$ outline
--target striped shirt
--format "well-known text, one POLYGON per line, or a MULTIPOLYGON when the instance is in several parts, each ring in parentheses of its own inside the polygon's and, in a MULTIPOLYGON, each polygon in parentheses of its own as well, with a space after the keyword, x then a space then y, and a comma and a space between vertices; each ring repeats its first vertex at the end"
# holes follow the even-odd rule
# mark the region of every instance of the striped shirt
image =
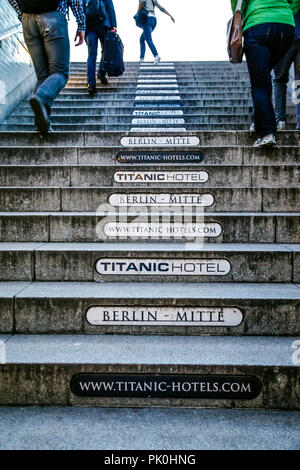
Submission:
MULTIPOLYGON (((83 8, 82 0, 61 0, 59 5, 57 9, 63 16, 66 16, 68 12, 68 8, 70 7, 73 13, 78 25, 78 31, 85 31, 86 22, 84 13, 83 8)), ((22 13, 16 0, 8 0, 11 5, 15 10, 20 20, 22 17, 22 13)))

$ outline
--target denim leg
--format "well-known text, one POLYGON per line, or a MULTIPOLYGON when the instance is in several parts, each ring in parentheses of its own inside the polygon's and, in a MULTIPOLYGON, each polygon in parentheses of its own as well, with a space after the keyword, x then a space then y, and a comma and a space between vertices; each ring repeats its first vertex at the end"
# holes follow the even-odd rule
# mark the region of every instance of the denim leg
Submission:
POLYGON ((250 78, 251 84, 251 88, 254 110, 254 115, 255 129, 259 136, 260 137, 267 135, 276 133, 276 123, 275 114, 272 102, 272 84, 270 72, 271 72, 271 56, 269 48, 259 43, 255 38, 250 36, 246 30, 245 37, 245 51, 250 78))
POLYGON ((37 78, 37 82, 35 86, 34 93, 35 94, 42 83, 48 78, 49 74, 48 62, 46 53, 44 47, 43 43, 43 39, 41 35, 37 24, 34 15, 26 14, 22 14, 22 21, 24 38, 32 60, 37 78))
POLYGON ((70 53, 70 46, 68 34, 68 27, 66 19, 58 12, 51 12, 40 15, 34 15, 36 19, 36 23, 39 29, 48 63, 48 76, 37 89, 36 93, 47 107, 49 114, 54 100, 65 86, 68 80, 69 75, 70 53))
POLYGON ((287 85, 289 81, 289 71, 294 59, 295 52, 293 44, 284 56, 274 69, 275 76, 273 81, 274 85, 275 111, 276 118, 276 122, 283 121, 287 121, 286 114, 286 109, 287 85))
MULTIPOLYGON (((157 22, 155 17, 149 17, 146 24, 143 29, 144 31, 144 37, 154 57, 158 55, 158 53, 152 39, 152 33, 154 30, 156 26, 157 22)), ((141 44, 141 48, 142 50, 142 46, 141 44)), ((142 35, 141 38, 142 40, 142 35)))
POLYGON ((88 84, 93 87, 97 86, 96 85, 96 64, 98 48, 98 36, 95 30, 88 30, 86 33, 86 39, 88 47, 88 84))
POLYGON ((286 82, 274 79, 274 89, 275 109, 276 123, 278 124, 279 121, 285 121, 287 120, 286 115, 286 104, 287 90, 287 86, 286 82))
POLYGON ((244 33, 245 43, 245 51, 250 77, 254 111, 255 128, 260 137, 270 134, 276 134, 276 121, 275 114, 272 102, 272 86, 271 71, 280 62, 291 46, 293 42, 294 32, 294 28, 290 25, 278 23, 265 23, 250 28, 244 33))
POLYGON ((98 69, 99 74, 103 75, 104 77, 106 74, 107 73, 102 70, 103 66, 103 53, 104 43, 106 32, 110 29, 105 26, 101 25, 97 28, 98 39, 99 38, 101 46, 101 59, 99 65, 99 71, 98 69))
POLYGON ((140 58, 143 59, 144 59, 146 51, 145 36, 144 32, 143 32, 140 38, 140 58))
POLYGON ((296 97, 296 105, 297 125, 297 129, 300 130, 300 40, 295 41, 295 51, 294 64, 295 78, 296 84, 295 82, 297 96, 296 97))

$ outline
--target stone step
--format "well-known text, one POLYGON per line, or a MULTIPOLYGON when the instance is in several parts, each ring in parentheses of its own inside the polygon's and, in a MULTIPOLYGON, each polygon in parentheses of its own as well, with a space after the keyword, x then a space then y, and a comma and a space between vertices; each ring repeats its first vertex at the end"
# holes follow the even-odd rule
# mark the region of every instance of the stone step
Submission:
POLYGON ((45 212, 41 213, 31 212, 0 212, 1 221, 0 232, 0 242, 84 242, 129 241, 152 242, 156 240, 166 242, 179 241, 191 242, 203 238, 208 243, 300 243, 300 236, 299 227, 300 213, 228 213, 206 214, 204 218, 197 216, 191 211, 184 211, 184 218, 178 213, 171 214, 163 211, 145 212, 131 210, 129 215, 124 211, 117 214, 113 211, 99 212, 45 212))
MULTIPOLYGON (((263 165, 267 166, 280 165, 298 165, 300 154, 299 146, 281 146, 270 149, 258 149, 250 147, 237 146, 233 144, 229 147, 215 146, 218 133, 214 141, 210 141, 212 146, 200 146, 196 148, 182 147, 179 150, 173 147, 161 147, 151 151, 146 150, 126 149, 116 146, 99 146, 99 142, 92 147, 83 146, 85 138, 81 133, 79 142, 72 142, 72 134, 60 134, 60 138, 56 141, 54 146, 49 146, 49 140, 36 139, 35 146, 31 146, 33 137, 39 137, 31 133, 32 140, 25 141, 26 134, 22 135, 22 139, 18 146, 0 146, 0 165, 7 165, 90 165, 118 165, 120 169, 129 165, 132 169, 139 165, 149 169, 151 165, 159 169, 166 164, 171 170, 174 164, 183 168, 187 166, 224 165, 263 165)), ((54 137, 52 133, 51 138, 53 143, 54 137)), ((14 139, 19 136, 14 133, 14 139)))
MULTIPOLYGON (((200 92, 199 88, 195 86, 195 91, 178 93, 178 98, 184 100, 194 100, 213 97, 221 101, 225 98, 231 97, 232 98, 243 98, 251 96, 250 90, 240 89, 242 90, 232 91, 232 88, 224 92, 223 89, 219 91, 215 91, 214 86, 210 89, 204 88, 202 92, 200 92)), ((124 89, 119 92, 113 91, 110 93, 99 93, 90 98, 91 101, 107 101, 115 99, 121 100, 125 102, 129 100, 134 100, 137 94, 136 91, 129 92, 124 89)), ((61 92, 60 99, 77 99, 81 97, 90 97, 86 87, 73 89, 69 88, 61 92)), ((176 94, 171 90, 167 90, 163 93, 159 93, 154 90, 150 90, 151 93, 145 93, 145 101, 151 96, 162 95, 169 95, 176 94)))
MULTIPOLYGON (((222 108, 213 114, 193 114, 177 115, 175 110, 175 114, 158 116, 159 115, 133 115, 133 112, 127 114, 111 116, 102 114, 90 113, 92 114, 84 113, 57 114, 52 117, 52 124, 57 127, 70 124, 79 125, 109 125, 109 124, 121 126, 123 123, 125 126, 131 124, 144 126, 151 125, 151 126, 178 125, 186 124, 199 125, 212 123, 213 124, 243 123, 247 122, 249 127, 252 119, 248 112, 241 113, 241 111, 232 114, 228 112, 224 114, 222 108)), ((5 121, 4 126, 13 125, 34 125, 34 115, 24 115, 19 115, 11 116, 5 121)), ((296 115, 292 113, 287 115, 288 119, 288 125, 296 125, 296 115)))
POLYGON ((243 283, 247 282, 264 283, 300 283, 299 251, 300 244, 204 244, 200 241, 196 243, 56 243, 0 243, 1 281, 76 281, 133 282, 188 282, 225 283, 232 282, 243 283))
MULTIPOLYGON (((252 107, 252 103, 251 98, 234 99, 232 98, 225 98, 222 100, 213 98, 197 100, 196 105, 192 100, 188 106, 187 105, 172 103, 172 107, 170 103, 149 103, 150 110, 157 107, 160 109, 167 109, 176 108, 185 109, 197 107, 203 107, 214 106, 222 109, 223 106, 228 106, 232 107, 239 106, 243 106, 252 107)), ((53 109, 60 108, 67 108, 80 107, 86 109, 86 105, 92 108, 97 107, 103 109, 102 103, 99 99, 99 94, 92 99, 89 97, 84 96, 77 99, 63 99, 60 94, 55 101, 53 109)), ((110 108, 113 112, 118 109, 129 108, 132 110, 132 101, 128 104, 122 100, 109 101, 114 104, 110 108)), ((143 108, 148 104, 134 103, 134 109, 143 108)), ((21 103, 22 108, 24 106, 28 107, 28 99, 27 99, 21 103)), ((105 100, 106 104, 107 100, 105 100)))
POLYGON ((31 283, 19 282, 0 282, 1 308, 0 333, 33 334, 119 334, 200 336, 205 335, 240 336, 267 336, 296 336, 300 334, 300 326, 297 320, 300 307, 300 288, 291 284, 227 284, 225 291, 223 283, 217 283, 212 286, 203 283, 191 284, 176 284, 176 291, 173 284, 165 282, 163 286, 156 283, 131 284, 119 283, 104 284, 92 282, 35 282, 31 283))
MULTIPOLYGON (((98 125, 87 124, 84 126, 87 132, 120 132, 123 128, 125 132, 140 133, 150 132, 167 133, 185 132, 204 131, 227 131, 225 130, 234 131, 247 131, 250 126, 250 119, 247 123, 245 118, 244 123, 217 123, 195 124, 186 124, 184 128, 182 125, 169 127, 171 126, 168 125, 164 127, 160 126, 154 127, 147 127, 143 125, 139 127, 131 124, 111 124, 107 125, 97 124, 98 125)), ((7 125, 2 125, 0 131, 7 132, 14 132, 18 131, 25 132, 33 132, 33 125, 29 124, 25 125, 9 124, 7 125)), ((57 125, 57 124, 52 127, 55 132, 72 132, 70 131, 78 132, 82 131, 82 124, 65 124, 57 125)), ((291 123, 287 125, 287 130, 296 130, 296 124, 291 123)))
POLYGON ((170 192, 163 191, 156 186, 140 189, 124 186, 113 189, 106 187, 11 187, 0 187, 0 211, 5 212, 16 211, 20 212, 67 211, 99 211, 103 205, 108 208, 117 208, 142 207, 167 208, 179 211, 181 207, 197 208, 199 214, 206 210, 210 212, 238 211, 249 212, 300 212, 300 187, 295 184, 294 187, 284 188, 253 188, 249 187, 237 188, 224 187, 220 188, 212 188, 208 186, 197 191, 186 188, 182 189, 176 188, 170 192))
MULTIPOLYGON (((228 80, 240 79, 241 80, 249 81, 249 75, 247 71, 235 72, 231 72, 225 69, 223 70, 204 70, 200 72, 196 70, 188 69, 180 71, 171 69, 162 71, 158 70, 140 71, 130 70, 128 69, 121 77, 109 77, 107 76, 109 83, 114 82, 125 82, 129 79, 136 79, 147 78, 156 79, 175 78, 179 80, 182 80, 186 78, 196 80, 201 80, 206 77, 208 77, 215 82, 219 78, 225 78, 228 80)), ((87 70, 72 71, 71 69, 69 76, 69 80, 79 80, 77 79, 87 80, 87 70)), ((103 86, 98 78, 96 76, 97 82, 103 86)))
MULTIPOLYGON (((163 445, 165 450, 179 449, 188 451, 192 449, 203 450, 234 450, 238 449, 257 450, 294 450, 298 448, 299 415, 298 411, 281 411, 210 409, 167 409, 155 408, 138 410, 129 408, 115 410, 108 408, 99 410, 92 407, 48 406, 22 407, 12 407, 2 406, 0 410, 1 428, 1 450, 28 450, 28 440, 32 450, 95 450, 102 449, 115 451, 116 448, 129 450, 144 449, 160 449, 163 445), (193 422, 193 432, 189 431, 193 422), (205 431, 202 427, 205 422, 205 431), (178 430, 175 434, 174 429, 178 430)), ((173 463, 185 461, 191 463, 195 459, 181 452, 180 456, 162 457, 173 463)), ((113 454, 108 454, 111 463, 114 459, 113 454)))
POLYGON ((172 163, 172 167, 160 165, 158 172, 157 166, 126 166, 119 167, 119 165, 107 164, 89 166, 85 165, 60 166, 56 165, 0 165, 0 187, 17 186, 47 187, 51 186, 67 187, 71 186, 82 187, 104 186, 115 187, 131 184, 135 187, 146 187, 155 184, 161 188, 176 187, 180 188, 209 186, 210 188, 231 187, 235 188, 242 187, 285 187, 294 186, 299 183, 300 175, 300 164, 290 165, 274 165, 271 161, 269 165, 216 165, 201 167, 199 163, 191 166, 172 163))
MULTIPOLYGON (((190 107, 180 106, 178 108, 170 109, 167 105, 158 109, 154 106, 153 109, 141 110, 127 106, 122 106, 115 108, 106 109, 96 103, 89 107, 88 112, 85 106, 73 105, 72 101, 69 106, 53 106, 52 111, 52 117, 66 115, 85 116, 89 116, 93 115, 110 117, 132 115, 136 117, 150 117, 177 116, 192 117, 198 114, 212 116, 218 113, 227 114, 236 114, 247 115, 252 112, 252 106, 244 104, 237 106, 226 105, 194 106, 190 107)), ((34 116, 33 112, 28 103, 24 103, 14 110, 10 117, 15 117, 34 116)), ((289 106, 287 109, 287 114, 294 117, 294 106, 289 106)))
MULTIPOLYGON (((11 146, 33 146, 37 145, 58 146, 83 146, 90 147, 102 145, 107 146, 116 146, 120 144, 125 149, 132 149, 130 150, 143 149, 160 150, 166 147, 170 150, 178 149, 182 150, 187 148, 195 150, 200 146, 214 147, 245 146, 253 145, 254 138, 254 134, 250 132, 240 131, 225 131, 221 132, 213 131, 197 131, 190 133, 160 136, 152 132, 137 135, 127 132, 84 132, 59 132, 49 133, 48 138, 43 138, 36 132, 0 132, 0 147, 11 146)), ((283 131, 278 134, 277 142, 279 146, 299 146, 300 140, 300 133, 296 131, 283 131)), ((266 150, 255 149, 258 155, 265 152, 266 150)))
MULTIPOLYGON (((58 115, 64 115, 69 116, 76 115, 90 117, 95 116, 103 116, 112 118, 140 113, 145 111, 151 113, 159 113, 163 111, 167 111, 171 114, 177 115, 175 113, 183 114, 188 117, 198 116, 217 116, 220 114, 231 115, 235 114, 244 116, 252 112, 252 105, 245 103, 239 106, 223 105, 215 103, 210 106, 204 106, 200 103, 196 102, 194 105, 189 107, 179 103, 175 106, 171 106, 165 103, 161 103, 161 106, 157 107, 157 104, 152 103, 145 103, 149 109, 139 109, 145 106, 136 106, 133 107, 128 105, 112 108, 112 112, 102 107, 100 103, 93 102, 89 110, 89 111, 80 103, 75 103, 71 102, 66 106, 54 106, 53 111, 52 118, 58 115)), ((26 102, 11 114, 8 119, 18 117, 33 116, 33 112, 26 102)), ((295 117, 294 107, 288 107, 287 112, 288 116, 295 117)))
MULTIPOLYGON (((251 117, 248 113, 238 114, 223 114, 220 109, 219 113, 208 115, 204 114, 184 115, 179 118, 169 117, 158 117, 160 118, 146 117, 147 118, 133 116, 132 113, 127 115, 109 117, 111 116, 91 115, 87 113, 84 115, 75 115, 71 114, 58 116, 58 115, 52 117, 52 125, 57 126, 70 124, 86 126, 87 125, 95 125, 99 124, 103 125, 107 125, 111 124, 116 125, 128 124, 143 125, 147 124, 146 119, 150 125, 154 125, 185 124, 192 124, 199 125, 207 123, 237 123, 239 122, 244 123, 246 122, 251 123, 251 117), (178 121, 172 122, 175 118, 178 121), (162 118, 164 120, 160 122, 162 118)), ((11 116, 5 121, 4 125, 33 125, 34 121, 34 116, 18 116, 11 116)), ((291 115, 288 123, 296 123, 296 115, 291 115)))
MULTIPOLYGON (((237 83, 237 79, 240 87, 250 86, 249 77, 245 76, 227 77, 223 75, 222 77, 211 77, 207 76, 203 77, 179 77, 175 75, 162 76, 150 76, 128 77, 122 80, 115 80, 109 79, 109 85, 104 86, 97 80, 97 86, 100 93, 108 91, 117 88, 117 89, 122 88, 126 89, 131 88, 137 89, 140 85, 149 87, 154 86, 176 86, 187 89, 190 87, 203 86, 213 86, 220 87, 220 78, 226 86, 235 86, 237 83)), ((87 80, 85 75, 75 77, 71 77, 67 84, 67 88, 71 87, 72 88, 77 86, 82 87, 87 87, 87 80)))
MULTIPOLYGON (((247 67, 244 65, 240 67, 234 66, 234 69, 230 63, 223 62, 225 63, 204 63, 185 64, 175 63, 171 65, 159 64, 155 66, 148 64, 146 66, 142 66, 139 64, 125 64, 125 71, 123 76, 129 72, 142 73, 147 73, 147 69, 149 71, 155 70, 159 72, 165 73, 166 70, 175 69, 177 73, 193 72, 196 73, 212 72, 221 73, 225 71, 229 73, 240 73, 247 72, 247 67)), ((70 69, 71 73, 86 72, 87 68, 87 63, 73 67, 73 65, 70 69)))
MULTIPOLYGON (((201 74, 207 72, 215 73, 219 73, 226 72, 230 74, 243 73, 247 72, 247 67, 244 66, 240 67, 235 67, 233 68, 231 64, 227 63, 221 64, 206 64, 200 65, 196 63, 190 65, 174 64, 170 65, 160 64, 154 66, 148 63, 147 66, 140 66, 139 64, 135 64, 129 65, 125 64, 125 71, 122 77, 129 73, 135 73, 139 74, 144 73, 151 73, 154 69, 156 73, 169 73, 169 70, 175 70, 175 72, 179 74, 190 73, 194 73, 201 74)), ((70 68, 70 72, 73 74, 80 72, 87 72, 87 64, 82 64, 82 65, 70 68)))
MULTIPOLYGON (((165 93, 174 94, 178 93, 184 96, 185 95, 214 92, 218 93, 223 92, 227 94, 231 91, 234 85, 233 83, 224 83, 223 86, 217 86, 214 84, 201 83, 188 86, 180 86, 171 84, 137 84, 134 86, 121 86, 115 87, 112 86, 99 89, 99 94, 109 97, 114 97, 114 95, 141 95, 160 94, 165 93)), ((64 90, 64 94, 72 94, 76 93, 80 94, 84 91, 87 92, 87 85, 83 82, 76 84, 69 84, 64 90)), ((235 86, 234 90, 236 93, 240 93, 244 91, 248 93, 250 84, 242 86, 235 86)), ((123 96, 127 98, 129 96, 123 96)))
POLYGON ((294 337, 278 338, 268 337, 226 337, 197 337, 132 336, 108 335, 103 336, 63 335, 13 335, 3 337, 6 353, 6 364, 0 366, 0 404, 5 405, 85 405, 107 407, 152 407, 223 407, 298 410, 299 406, 299 367, 292 363, 294 337), (106 387, 113 387, 111 392, 103 392, 103 381, 106 387), (99 393, 91 392, 92 384, 100 389, 99 393), (81 389, 88 389, 84 394, 81 389), (156 386, 161 393, 155 391, 156 386))

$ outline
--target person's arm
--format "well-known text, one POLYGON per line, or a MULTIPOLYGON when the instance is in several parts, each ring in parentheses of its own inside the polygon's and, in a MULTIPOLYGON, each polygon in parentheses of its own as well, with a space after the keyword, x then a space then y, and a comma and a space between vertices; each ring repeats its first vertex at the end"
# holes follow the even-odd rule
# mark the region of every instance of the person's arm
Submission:
POLYGON ((171 19, 175 24, 175 20, 172 16, 166 9, 161 6, 157 0, 154 0, 154 4, 164 13, 171 18, 171 19))
POLYGON ((139 0, 139 4, 137 14, 141 11, 144 6, 145 1, 143 0, 139 0))
POLYGON ((20 21, 22 21, 22 13, 17 2, 14 0, 8 0, 8 1, 12 7, 16 12, 20 21))
POLYGON ((114 5, 112 0, 104 0, 105 5, 107 13, 109 17, 112 28, 112 30, 116 32, 117 30, 117 23, 115 10, 114 5))
MULTIPOLYGON (((242 4, 242 11, 241 11, 243 18, 246 15, 249 4, 249 0, 244 0, 242 4)), ((238 1, 239 0, 231 0, 231 2, 232 12, 235 13, 238 1)), ((296 0, 299 1, 300 1, 300 0, 296 0)))
POLYGON ((78 27, 75 38, 75 43, 78 38, 77 44, 76 42, 75 46, 79 46, 84 43, 85 38, 86 20, 83 8, 82 0, 69 0, 69 6, 70 6, 77 23, 78 27))

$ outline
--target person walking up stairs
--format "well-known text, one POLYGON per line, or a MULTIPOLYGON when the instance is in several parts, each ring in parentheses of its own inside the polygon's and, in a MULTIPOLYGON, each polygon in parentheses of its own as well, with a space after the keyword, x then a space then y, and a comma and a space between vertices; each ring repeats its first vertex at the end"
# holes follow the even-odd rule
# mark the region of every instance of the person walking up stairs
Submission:
MULTIPOLYGON (((117 31, 117 23, 113 0, 84 0, 84 9, 86 16, 86 40, 88 47, 88 91, 91 96, 97 93, 96 82, 96 65, 98 46, 98 41, 100 40, 102 51, 103 51, 105 36, 108 30, 115 32, 117 31)), ((108 83, 105 71, 102 70, 102 61, 101 59, 98 73, 98 77, 103 85, 107 85, 108 83)))
POLYGON ((158 0, 139 0, 139 4, 137 14, 138 16, 143 9, 146 18, 143 24, 143 32, 140 38, 140 62, 144 61, 146 50, 146 46, 146 41, 154 57, 153 65, 157 65, 161 59, 153 42, 152 37, 152 33, 156 27, 157 23, 155 12, 155 7, 159 8, 162 12, 169 16, 175 24, 175 20, 169 12, 163 7, 159 4, 158 0))
POLYGON ((77 22, 78 28, 75 39, 78 39, 76 46, 83 44, 85 33, 85 17, 83 12, 81 0, 8 0, 17 13, 19 18, 22 22, 24 38, 30 54, 35 70, 37 77, 37 83, 30 101, 31 106, 35 115, 35 125, 37 130, 43 135, 47 135, 52 130, 51 125, 51 110, 53 102, 65 86, 69 76, 70 48, 67 22, 65 18, 70 5, 77 22))

